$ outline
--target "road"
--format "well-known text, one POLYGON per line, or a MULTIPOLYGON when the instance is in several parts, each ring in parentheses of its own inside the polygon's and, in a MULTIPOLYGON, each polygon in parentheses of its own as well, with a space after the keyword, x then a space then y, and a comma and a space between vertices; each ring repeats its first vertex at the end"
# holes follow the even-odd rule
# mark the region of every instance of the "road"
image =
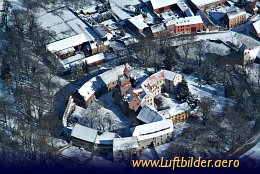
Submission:
POLYGON ((255 146, 260 142, 260 130, 256 135, 250 138, 247 142, 237 149, 234 153, 230 155, 230 158, 238 158, 244 154, 255 146))

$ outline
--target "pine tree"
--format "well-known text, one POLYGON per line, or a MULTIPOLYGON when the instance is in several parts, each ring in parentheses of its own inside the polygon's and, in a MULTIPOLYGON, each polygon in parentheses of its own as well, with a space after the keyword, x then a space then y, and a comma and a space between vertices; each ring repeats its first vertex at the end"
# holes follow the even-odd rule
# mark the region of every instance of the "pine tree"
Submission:
POLYGON ((176 95, 177 99, 181 100, 182 101, 186 101, 189 97, 191 95, 186 81, 184 78, 176 87, 176 95))
POLYGON ((243 7, 246 3, 246 1, 244 0, 238 0, 237 3, 238 6, 243 7))
POLYGON ((138 14, 136 15, 141 14, 141 10, 139 6, 137 6, 135 10, 135 13, 138 14))
POLYGON ((11 9, 11 4, 8 0, 4 0, 3 3, 2 11, 1 16, 0 28, 5 27, 6 32, 8 29, 8 22, 7 20, 8 16, 10 7, 11 9))
POLYGON ((165 58, 163 62, 164 64, 164 66, 166 70, 170 70, 171 71, 173 67, 173 63, 174 64, 177 62, 175 61, 174 60, 173 54, 171 50, 167 49, 165 55, 166 58, 165 58))
POLYGON ((6 81, 9 81, 11 78, 11 71, 10 66, 4 57, 2 61, 1 72, 1 78, 6 81))

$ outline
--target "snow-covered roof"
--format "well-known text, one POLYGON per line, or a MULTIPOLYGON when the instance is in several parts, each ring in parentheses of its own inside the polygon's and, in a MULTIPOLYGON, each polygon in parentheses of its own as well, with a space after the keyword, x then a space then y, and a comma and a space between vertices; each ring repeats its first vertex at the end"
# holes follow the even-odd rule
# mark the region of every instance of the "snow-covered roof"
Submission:
POLYGON ((114 68, 109 71, 103 73, 98 76, 103 80, 103 81, 105 84, 109 84, 109 83, 117 81, 119 76, 122 76, 124 73, 125 65, 122 65, 118 66, 114 68))
POLYGON ((179 104, 174 107, 170 108, 169 111, 168 111, 171 116, 179 114, 185 112, 192 110, 191 109, 187 102, 181 104, 179 104))
POLYGON ((172 81, 174 80, 174 79, 177 74, 177 73, 167 70, 162 70, 164 71, 164 75, 165 79, 172 81))
POLYGON ((105 59, 105 57, 103 53, 98 53, 100 54, 96 54, 92 56, 86 58, 86 60, 87 64, 91 64, 95 63, 99 61, 101 61, 105 59))
POLYGON ((236 18, 243 15, 246 15, 246 11, 243 9, 239 9, 239 10, 229 13, 227 13, 228 18, 231 19, 236 18))
POLYGON ((143 29, 149 27, 144 21, 144 19, 142 15, 142 14, 135 16, 129 19, 128 20, 139 29, 143 29))
POLYGON ((250 57, 251 61, 252 59, 256 59, 258 56, 260 59, 260 46, 258 47, 257 47, 253 49, 249 50, 250 57))
POLYGON ((138 119, 145 123, 149 123, 153 122, 160 121, 162 120, 162 116, 155 110, 156 109, 151 107, 153 106, 148 105, 144 105, 138 115, 137 118, 138 119))
POLYGON ((91 14, 92 13, 96 13, 97 12, 96 7, 97 6, 92 6, 86 9, 81 10, 84 12, 82 13, 87 13, 91 14))
POLYGON ((162 8, 168 6, 175 4, 179 1, 177 0, 152 0, 150 1, 154 10, 162 8))
POLYGON ((86 100, 95 93, 95 91, 99 90, 100 89, 105 85, 99 78, 95 77, 94 77, 91 79, 82 86, 78 91, 83 98, 84 96, 85 101, 86 100))
POLYGON ((182 12, 183 12, 188 16, 194 16, 193 12, 191 10, 185 0, 181 0, 177 2, 178 7, 180 8, 182 12))
POLYGON ((143 88, 147 88, 149 84, 151 86, 152 86, 158 82, 165 79, 164 73, 163 69, 162 71, 160 71, 152 75, 145 80, 142 85, 143 88))
POLYGON ((104 27, 106 26, 100 25, 96 25, 98 26, 94 26, 94 30, 98 33, 98 35, 102 38, 106 37, 107 34, 111 32, 106 28, 104 27))
POLYGON ((152 26, 151 25, 151 29, 152 33, 157 33, 165 30, 164 24, 162 23, 158 24, 156 24, 152 26))
POLYGON ((53 53, 72 47, 80 45, 90 40, 86 37, 86 35, 82 33, 83 34, 79 34, 62 40, 57 41, 47 45, 48 46, 46 46, 49 51, 53 53))
POLYGON ((119 19, 123 20, 131 18, 131 16, 127 13, 121 9, 117 6, 115 5, 111 5, 111 10, 119 19))
POLYGON ((216 3, 223 0, 191 0, 192 3, 200 7, 203 6, 213 3, 216 3))
POLYGON ((113 139, 118 137, 119 136, 115 133, 107 132, 101 132, 101 133, 97 135, 95 142, 95 144, 106 145, 112 145, 113 143, 113 139))
POLYGON ((111 84, 109 83, 114 82, 118 80, 118 75, 117 77, 116 73, 112 70, 105 72, 99 75, 99 77, 103 80, 106 85, 111 84))
POLYGON ((94 39, 98 37, 97 36, 95 32, 81 20, 78 18, 76 18, 76 19, 68 21, 66 23, 70 28, 78 34, 85 33, 86 36, 84 37, 87 37, 89 41, 92 40, 96 40, 94 39))
POLYGON ((190 16, 188 17, 175 19, 171 20, 166 23, 166 26, 174 25, 179 26, 189 25, 198 24, 203 24, 203 22, 201 16, 190 16))
POLYGON ((136 148, 140 147, 138 145, 138 141, 136 136, 132 136, 134 137, 118 138, 114 138, 113 141, 113 151, 125 150, 134 149, 132 148, 136 148))
POLYGON ((78 53, 80 54, 77 54, 73 56, 67 58, 63 60, 61 60, 62 64, 64 65, 68 65, 68 64, 72 66, 72 65, 85 58, 85 55, 82 53, 78 53))
POLYGON ((172 120, 164 120, 160 121, 147 124, 140 125, 133 128, 132 131, 132 136, 136 136, 138 140, 139 141, 140 141, 153 138, 158 137, 162 135, 164 135, 168 133, 172 133, 173 131, 173 124, 172 120))
POLYGON ((94 143, 98 134, 98 131, 94 129, 89 128, 85 126, 83 126, 79 124, 75 124, 75 126, 74 126, 72 131, 71 136, 78 139, 82 139, 81 140, 89 142, 94 143))
POLYGON ((259 20, 255 22, 254 21, 253 26, 258 34, 260 33, 260 20, 259 20))

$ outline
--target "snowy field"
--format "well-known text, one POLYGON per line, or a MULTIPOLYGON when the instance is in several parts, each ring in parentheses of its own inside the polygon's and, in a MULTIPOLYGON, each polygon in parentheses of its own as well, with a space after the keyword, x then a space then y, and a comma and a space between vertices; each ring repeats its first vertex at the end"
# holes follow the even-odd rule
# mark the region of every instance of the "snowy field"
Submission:
MULTIPOLYGON (((127 116, 123 113, 121 108, 115 104, 114 99, 112 96, 113 92, 114 91, 110 91, 110 92, 104 94, 97 99, 86 109, 76 106, 76 110, 71 114, 70 118, 74 118, 75 117, 77 118, 79 123, 84 124, 82 125, 90 126, 90 122, 92 122, 92 127, 97 129, 101 129, 101 128, 108 131, 116 130, 125 128, 129 126, 130 122, 127 116), (102 121, 102 126, 100 123, 101 119, 102 121)), ((127 131, 126 134, 128 134, 127 131)))
POLYGON ((222 112, 222 111, 224 104, 224 103, 227 98, 224 97, 224 87, 220 85, 215 84, 211 85, 206 85, 200 84, 197 82, 196 81, 196 77, 195 77, 191 75, 185 77, 186 81, 187 81, 190 92, 195 95, 199 97, 197 98, 200 99, 203 97, 207 97, 212 98, 215 102, 214 107, 215 105, 214 110, 216 112, 222 112))
POLYGON ((111 92, 105 94, 98 98, 98 101, 101 101, 103 105, 103 106, 100 111, 101 113, 106 114, 108 113, 112 115, 116 122, 120 123, 124 125, 128 125, 129 120, 125 114, 123 113, 121 108, 115 104, 115 100, 113 96, 112 98, 113 91, 109 91, 111 92))
MULTIPOLYGON (((219 44, 214 42, 206 41, 205 41, 203 45, 204 49, 205 50, 203 50, 205 54, 208 53, 217 54, 221 56, 225 56, 230 54, 230 48, 223 44, 219 44)), ((190 50, 188 56, 189 58, 193 58, 195 59, 197 54, 197 50, 196 46, 197 46, 196 44, 192 44, 191 46, 190 44, 190 50)), ((184 52, 182 46, 180 46, 176 49, 178 54, 182 57, 184 57, 184 52)))

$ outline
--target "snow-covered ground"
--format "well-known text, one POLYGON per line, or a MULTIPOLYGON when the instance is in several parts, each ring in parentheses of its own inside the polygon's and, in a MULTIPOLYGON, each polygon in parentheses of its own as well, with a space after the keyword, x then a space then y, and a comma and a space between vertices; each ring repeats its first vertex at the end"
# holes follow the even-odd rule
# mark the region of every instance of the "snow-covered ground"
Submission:
POLYGON ((224 87, 220 85, 215 84, 211 85, 206 85, 200 84, 197 82, 196 81, 196 77, 195 77, 191 75, 185 78, 188 84, 189 89, 191 93, 197 95, 199 100, 200 99, 203 97, 207 97, 212 98, 215 102, 214 107, 215 105, 214 110, 216 112, 221 112, 223 108, 225 100, 227 100, 228 99, 224 97, 224 87))
MULTIPOLYGON (((217 54, 221 56, 225 56, 230 54, 230 48, 222 43, 222 44, 217 43, 208 41, 205 41, 203 45, 203 51, 205 54, 208 53, 217 54)), ((194 44, 191 44, 190 46, 190 50, 188 56, 189 58, 193 58, 195 59, 197 54, 197 50, 196 46, 198 45, 194 44)), ((182 57, 184 57, 184 52, 182 46, 179 46, 176 50, 178 54, 182 57)))
POLYGON ((113 96, 112 98, 113 91, 109 91, 111 92, 105 94, 98 98, 98 101, 101 101, 103 105, 103 106, 100 111, 101 113, 106 114, 108 113, 112 115, 116 122, 121 123, 124 125, 127 125, 129 121, 128 117, 123 113, 121 108, 117 105, 115 104, 115 100, 113 96))
POLYGON ((69 144, 66 142, 66 141, 52 137, 49 137, 45 140, 47 140, 47 144, 50 146, 60 148, 64 147, 69 144))
POLYGON ((61 155, 68 158, 77 158, 86 160, 87 159, 91 157, 91 152, 87 151, 82 148, 80 148, 73 146, 69 146, 69 147, 61 149, 60 152, 61 155))
POLYGON ((255 146, 246 152, 246 153, 239 157, 242 161, 246 163, 247 167, 251 168, 249 169, 254 169, 260 166, 260 142, 258 142, 255 146))

